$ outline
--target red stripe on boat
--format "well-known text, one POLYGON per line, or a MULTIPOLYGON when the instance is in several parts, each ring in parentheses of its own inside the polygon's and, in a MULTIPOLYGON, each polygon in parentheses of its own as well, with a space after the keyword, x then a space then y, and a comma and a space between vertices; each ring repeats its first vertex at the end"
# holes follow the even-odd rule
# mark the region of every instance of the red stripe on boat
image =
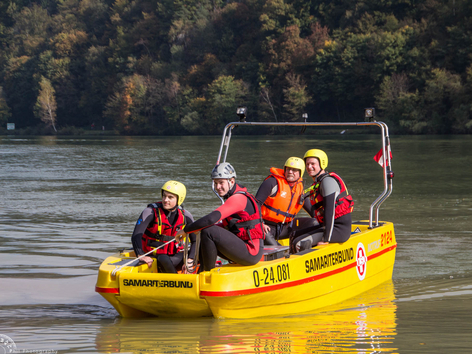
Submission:
POLYGON ((95 292, 102 293, 110 293, 119 294, 119 288, 109 288, 95 287, 95 292))
POLYGON ((387 248, 368 257, 368 261, 369 259, 373 259, 386 253, 396 248, 397 246, 398 245, 394 245, 387 248))
MULTIPOLYGON (((272 285, 260 288, 254 288, 242 290, 232 291, 200 291, 200 296, 219 297, 224 297, 246 295, 282 289, 284 288, 296 286, 315 281, 324 278, 328 277, 332 275, 340 273, 356 266, 358 262, 354 262, 338 269, 337 269, 321 274, 298 280, 281 284, 272 285)), ((393 245, 375 254, 368 256, 368 260, 376 258, 396 248, 396 245, 393 245)))

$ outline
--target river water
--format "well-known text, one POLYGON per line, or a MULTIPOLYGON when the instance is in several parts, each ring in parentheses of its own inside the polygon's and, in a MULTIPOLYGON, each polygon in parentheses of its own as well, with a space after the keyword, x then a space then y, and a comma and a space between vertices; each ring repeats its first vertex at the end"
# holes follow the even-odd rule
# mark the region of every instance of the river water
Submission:
MULTIPOLYGON (((169 179, 181 180, 188 188, 184 205, 197 219, 221 204, 212 192, 209 176, 218 154, 221 137, 28 137, 2 136, 0 143, 0 353, 8 352, 5 337, 14 341, 18 352, 105 353, 469 353, 472 347, 472 199, 470 171, 472 144, 472 136, 392 137, 394 181, 393 193, 380 209, 380 219, 394 222, 398 245, 393 280, 361 296, 334 307, 310 314, 247 320, 187 319, 122 319, 94 289, 98 267, 106 257, 121 248, 128 247, 136 219, 147 204, 159 199, 161 186, 169 179)), ((355 201, 354 220, 367 219, 369 206, 383 190, 381 167, 371 159, 380 148, 380 138, 372 135, 343 135, 245 136, 240 128, 234 132, 228 158, 237 170, 238 181, 254 193, 272 166, 281 167, 288 156, 302 156, 308 148, 321 148, 329 154, 329 169, 342 175, 355 201)))

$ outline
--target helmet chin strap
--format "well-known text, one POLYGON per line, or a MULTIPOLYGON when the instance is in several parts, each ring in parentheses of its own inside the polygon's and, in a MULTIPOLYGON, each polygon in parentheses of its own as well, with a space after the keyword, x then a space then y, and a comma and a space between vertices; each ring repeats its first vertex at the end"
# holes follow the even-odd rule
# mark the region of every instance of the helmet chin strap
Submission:
POLYGON ((314 181, 319 175, 320 175, 323 170, 324 169, 320 169, 320 170, 316 175, 312 177, 314 181))
POLYGON ((227 192, 222 198, 225 199, 229 198, 230 195, 229 195, 231 191, 235 185, 236 182, 235 181, 233 178, 230 179, 228 179, 228 184, 229 188, 227 192), (232 181, 231 181, 232 179, 234 180, 232 181))

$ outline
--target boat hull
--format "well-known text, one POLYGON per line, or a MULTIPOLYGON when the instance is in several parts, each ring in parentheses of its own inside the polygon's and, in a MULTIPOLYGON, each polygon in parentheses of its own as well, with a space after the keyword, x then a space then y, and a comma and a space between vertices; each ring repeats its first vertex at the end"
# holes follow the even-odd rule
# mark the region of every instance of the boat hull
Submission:
POLYGON ((134 252, 125 252, 108 257, 100 266, 96 289, 107 301, 111 303, 122 317, 144 317, 152 315, 162 317, 195 317, 212 316, 211 312, 206 301, 199 296, 199 276, 195 274, 179 274, 157 273, 155 261, 150 269, 146 264, 124 267, 113 276, 113 272, 120 264, 135 258, 134 252))
POLYGON ((392 275, 395 258, 396 244, 392 223, 385 223, 380 227, 370 230, 362 222, 352 226, 362 231, 354 234, 347 242, 317 247, 313 251, 300 255, 293 255, 288 259, 278 259, 273 261, 260 263, 242 270, 237 267, 220 268, 201 274, 201 296, 206 299, 214 316, 218 318, 247 318, 274 315, 287 315, 295 313, 307 312, 338 303, 368 290, 390 279, 392 275))
POLYGON ((126 267, 118 272, 113 281, 111 273, 120 256, 109 257, 100 268, 99 281, 97 281, 97 291, 106 297, 123 317, 139 317, 147 314, 170 317, 183 317, 214 316, 218 318, 248 318, 308 312, 339 303, 371 289, 386 281, 391 279, 395 260, 396 242, 392 223, 382 222, 379 227, 368 229, 368 222, 357 222, 352 225, 353 235, 345 243, 320 246, 302 253, 269 261, 262 261, 253 266, 226 265, 198 275, 170 274, 156 273, 155 265, 149 270, 145 264, 134 267, 126 267), (102 289, 117 288, 113 297, 102 289))

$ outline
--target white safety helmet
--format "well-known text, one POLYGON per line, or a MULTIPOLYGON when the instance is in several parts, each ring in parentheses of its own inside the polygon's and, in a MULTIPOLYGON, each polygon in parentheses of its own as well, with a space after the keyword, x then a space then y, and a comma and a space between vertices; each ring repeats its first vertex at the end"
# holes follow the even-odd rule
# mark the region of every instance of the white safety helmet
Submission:
POLYGON ((231 164, 226 162, 224 162, 215 166, 211 173, 211 178, 214 179, 227 179, 236 178, 236 174, 235 170, 231 164))

